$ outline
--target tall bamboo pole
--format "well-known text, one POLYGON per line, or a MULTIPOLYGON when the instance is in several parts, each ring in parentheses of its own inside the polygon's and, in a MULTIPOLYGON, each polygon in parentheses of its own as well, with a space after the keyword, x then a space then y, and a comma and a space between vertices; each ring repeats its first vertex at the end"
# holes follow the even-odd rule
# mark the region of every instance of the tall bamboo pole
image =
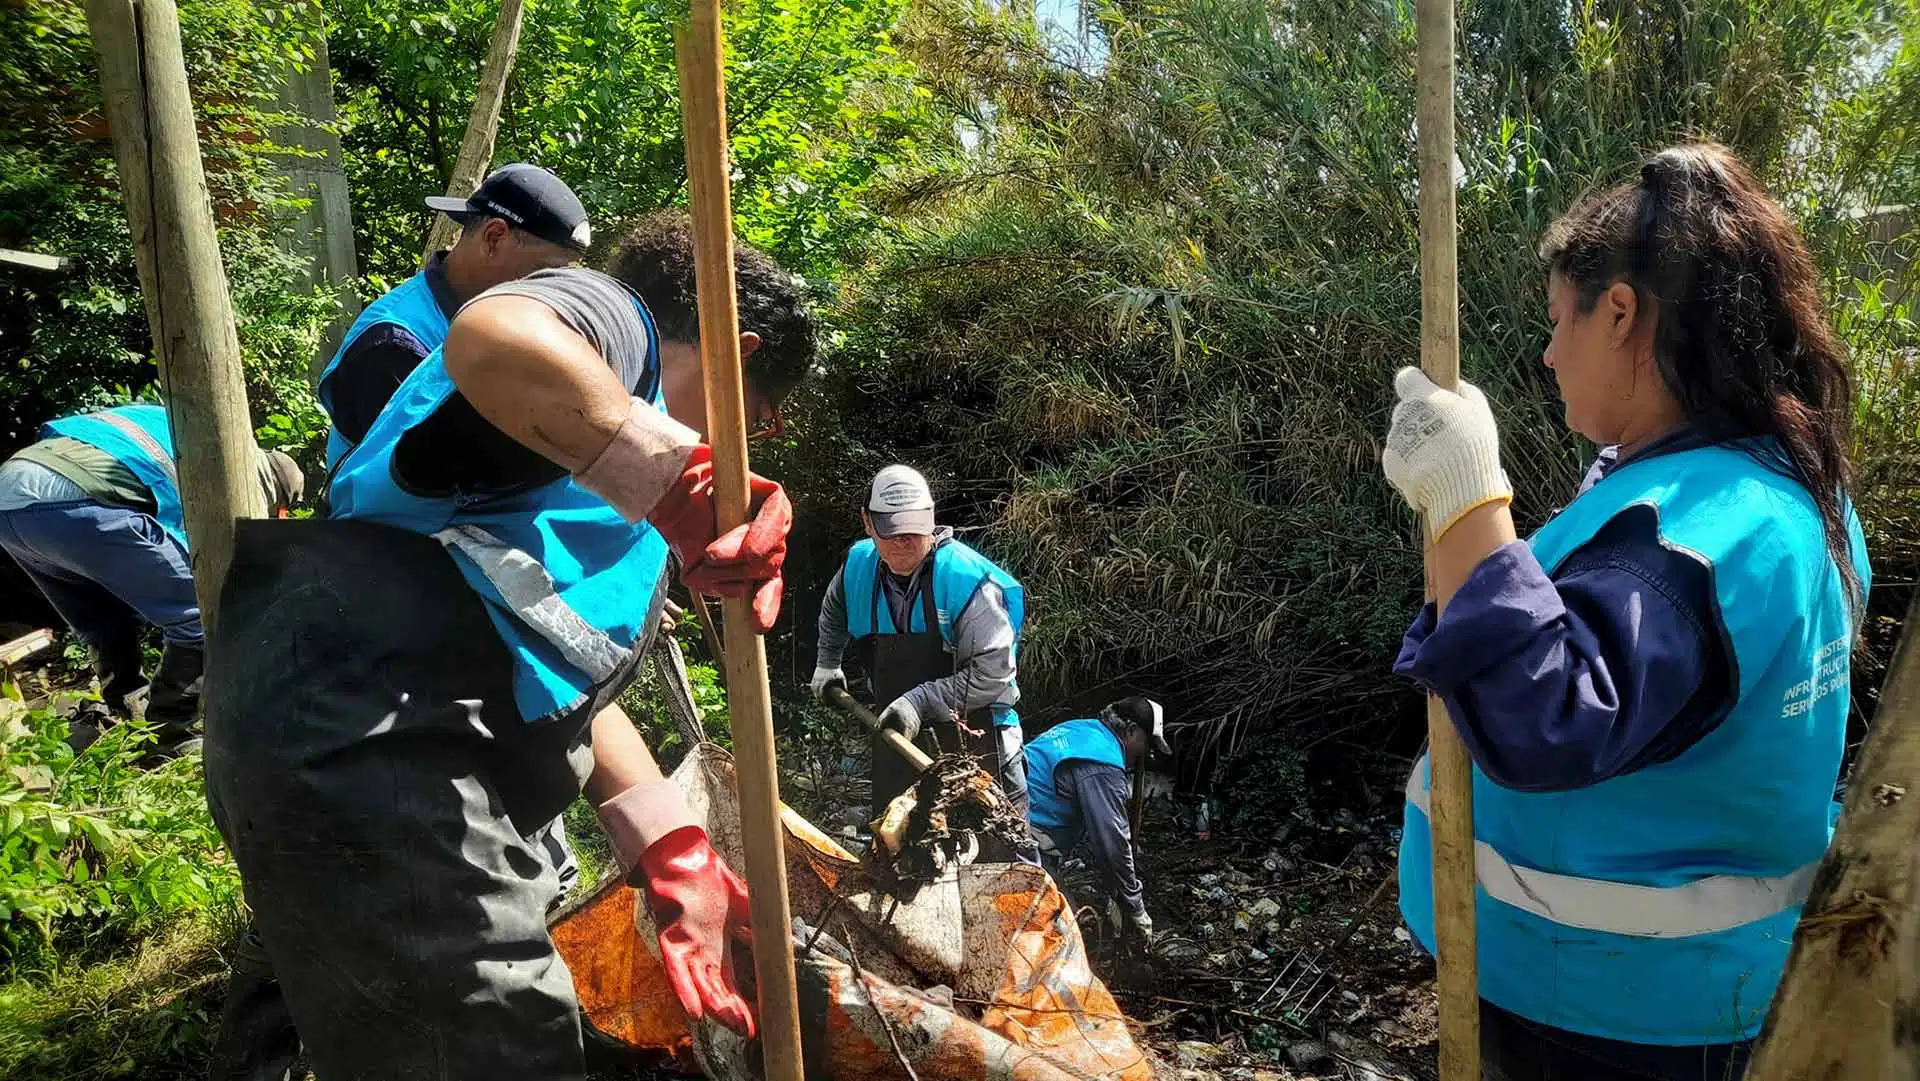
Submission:
MULTIPOLYGON (((1478 1081, 1480 1073, 1471 761, 1441 699, 1429 696, 1428 707, 1434 926, 1440 1029, 1440 1081, 1478 1081)), ((1454 177, 1454 16, 1452 0, 1416 0, 1417 115, 1422 303, 1421 368, 1436 385, 1450 389, 1458 383, 1457 233, 1454 177)), ((1430 522, 1429 529, 1428 591, 1431 596, 1430 522)))

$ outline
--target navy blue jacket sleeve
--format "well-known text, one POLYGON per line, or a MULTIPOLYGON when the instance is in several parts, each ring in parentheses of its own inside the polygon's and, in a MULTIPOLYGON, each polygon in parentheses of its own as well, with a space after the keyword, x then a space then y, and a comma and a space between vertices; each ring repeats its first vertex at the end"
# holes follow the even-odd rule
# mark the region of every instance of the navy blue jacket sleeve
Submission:
POLYGON ((1426 606, 1406 634, 1394 671, 1418 681, 1442 697, 1476 764, 1497 784, 1524 791, 1562 791, 1588 786, 1677 756, 1716 726, 1732 705, 1734 679, 1713 595, 1711 571, 1690 554, 1661 546, 1650 507, 1643 516, 1624 514, 1549 577, 1523 542, 1510 542, 1482 561, 1436 623, 1433 605, 1426 606))
POLYGON ((1092 853, 1093 862, 1108 895, 1133 917, 1145 914, 1143 886, 1134 864, 1128 808, 1131 787, 1124 769, 1083 759, 1062 763, 1055 773, 1055 783, 1070 785, 1082 814, 1086 839, 1092 853))
POLYGON ((360 443, 398 387, 431 352, 421 341, 405 328, 393 323, 377 323, 363 331, 348 347, 327 379, 324 397, 337 432, 351 442, 360 443))

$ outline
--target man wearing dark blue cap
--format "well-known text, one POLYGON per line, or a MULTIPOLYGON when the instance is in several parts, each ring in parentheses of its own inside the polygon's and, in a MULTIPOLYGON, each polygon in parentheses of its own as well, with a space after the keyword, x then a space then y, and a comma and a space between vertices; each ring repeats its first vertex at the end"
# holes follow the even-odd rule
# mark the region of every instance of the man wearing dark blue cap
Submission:
MULTIPOLYGON (((464 228, 454 248, 434 254, 422 270, 363 309, 321 377, 318 396, 333 423, 326 451, 329 472, 361 441, 404 380, 445 342, 452 318, 467 301, 492 288, 542 270, 579 262, 591 241, 591 229, 582 202, 556 175, 536 166, 517 162, 495 170, 469 198, 430 197, 425 205, 452 218, 464 228)), ((299 1049, 299 1039, 260 939, 252 929, 240 936, 231 959, 233 975, 209 1074, 216 1081, 254 1081, 283 1078, 299 1049)), ((563 897, 579 874, 560 819, 556 818, 531 838, 554 867, 563 897)))
POLYGON ((432 197, 425 204, 464 226, 459 240, 451 250, 435 253, 422 270, 363 310, 319 379, 318 396, 333 423, 327 451, 329 469, 362 438, 400 383, 444 341, 451 318, 463 303, 490 288, 542 269, 565 266, 581 259, 592 239, 587 213, 577 196, 554 174, 531 164, 515 163, 496 170, 468 198, 432 197))

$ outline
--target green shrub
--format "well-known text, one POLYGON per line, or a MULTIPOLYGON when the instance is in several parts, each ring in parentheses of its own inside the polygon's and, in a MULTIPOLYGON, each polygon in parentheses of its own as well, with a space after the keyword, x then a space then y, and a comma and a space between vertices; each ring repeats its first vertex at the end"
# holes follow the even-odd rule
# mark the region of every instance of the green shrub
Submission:
MULTIPOLYGON (((1410 4, 1337 0, 1118 0, 1098 6, 1104 51, 1093 63, 1070 62, 985 5, 957 1, 923 6, 900 38, 945 108, 970 130, 879 194, 896 223, 841 286, 839 352, 800 420, 809 436, 783 474, 803 496, 790 595, 807 596, 832 573, 872 469, 898 457, 930 470, 947 519, 1027 581, 1032 616, 1021 659, 1028 717, 1043 721, 1139 687, 1164 697, 1196 749, 1316 736, 1351 722, 1380 727, 1413 700, 1386 673, 1422 583, 1416 525, 1377 470, 1394 369, 1417 360, 1420 323, 1410 4)), ((1524 529, 1571 493, 1592 450, 1568 434, 1539 355, 1548 333, 1534 244, 1552 217, 1662 144, 1698 136, 1727 141, 1759 168, 1812 237, 1861 381, 1861 496, 1883 582, 1913 577, 1916 410, 1909 369, 1920 341, 1897 292, 1898 253, 1863 246, 1856 212, 1916 198, 1920 9, 1911 4, 1744 0, 1661 6, 1481 0, 1461 6, 1458 175, 1463 370, 1495 401, 1524 529)))
POLYGON ((152 770, 134 765, 152 744, 144 725, 116 725, 78 756, 67 747, 68 724, 51 709, 29 709, 11 696, 0 699, 0 860, 0 976, 106 951, 178 917, 236 906, 239 880, 208 813, 197 759, 179 759, 152 770))

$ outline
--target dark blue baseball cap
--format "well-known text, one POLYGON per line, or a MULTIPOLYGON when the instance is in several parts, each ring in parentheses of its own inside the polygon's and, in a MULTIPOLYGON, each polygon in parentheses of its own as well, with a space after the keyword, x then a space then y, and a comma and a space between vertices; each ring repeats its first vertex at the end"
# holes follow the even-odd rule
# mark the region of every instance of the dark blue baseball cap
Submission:
POLYGON ((533 164, 515 163, 501 167, 488 175, 470 197, 465 199, 445 196, 428 197, 425 205, 465 224, 477 219, 500 218, 514 228, 574 251, 585 252, 591 243, 591 230, 585 207, 569 187, 554 174, 533 164))

